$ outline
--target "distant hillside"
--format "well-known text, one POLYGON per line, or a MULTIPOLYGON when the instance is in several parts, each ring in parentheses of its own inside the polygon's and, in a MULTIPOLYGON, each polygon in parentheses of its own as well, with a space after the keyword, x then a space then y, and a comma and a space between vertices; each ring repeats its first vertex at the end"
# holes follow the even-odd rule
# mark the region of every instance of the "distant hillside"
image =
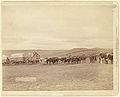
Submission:
POLYGON ((29 53, 34 51, 38 52, 41 56, 42 57, 47 57, 60 56, 58 57, 63 56, 69 56, 70 55, 75 56, 85 54, 89 56, 89 55, 98 54, 101 52, 104 52, 102 53, 107 52, 111 52, 109 53, 113 52, 113 49, 109 49, 99 48, 94 48, 90 49, 84 48, 72 48, 74 49, 66 50, 3 50, 3 55, 5 55, 10 56, 11 54, 20 53, 29 53))
POLYGON ((87 56, 91 55, 98 54, 101 52, 103 53, 107 52, 112 53, 114 51, 111 49, 104 49, 98 48, 94 48, 92 49, 85 49, 78 51, 74 51, 69 54, 74 55, 79 55, 86 54, 87 56))
POLYGON ((3 50, 2 53, 4 55, 10 56, 11 54, 20 53, 32 53, 34 51, 38 52, 41 56, 41 57, 45 57, 52 56, 57 53, 65 52, 65 50, 3 50))
POLYGON ((91 55, 95 54, 99 54, 100 52, 104 53, 107 52, 112 53, 113 51, 113 49, 109 49, 99 48, 94 48, 90 49, 84 48, 75 48, 64 52, 62 52, 56 55, 57 56, 67 56, 71 55, 74 56, 78 56, 84 54, 88 56, 91 55))

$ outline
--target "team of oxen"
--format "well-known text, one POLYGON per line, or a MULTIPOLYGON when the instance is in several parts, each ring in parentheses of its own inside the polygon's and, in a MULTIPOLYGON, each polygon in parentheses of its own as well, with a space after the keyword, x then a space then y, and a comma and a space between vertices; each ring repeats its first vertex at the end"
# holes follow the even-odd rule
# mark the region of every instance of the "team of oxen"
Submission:
POLYGON ((101 54, 96 55, 98 54, 92 55, 90 55, 88 56, 84 54, 80 56, 71 56, 63 57, 59 57, 45 58, 46 63, 49 64, 59 64, 57 63, 71 64, 86 63, 87 62, 91 63, 95 63, 98 62, 102 64, 103 63, 108 64, 110 64, 108 63, 113 64, 113 54, 111 53, 112 54, 108 53, 99 53, 101 54), (88 60, 90 61, 85 61, 88 60))
POLYGON ((41 58, 39 54, 36 52, 32 52, 34 53, 27 54, 26 56, 23 54, 20 55, 22 56, 17 56, 21 54, 13 54, 13 56, 9 58, 10 57, 6 57, 6 61, 5 58, 3 62, 4 66, 6 64, 17 64, 15 65, 20 64, 27 64, 25 63, 30 64, 38 64, 36 63, 45 64, 60 64, 58 63, 63 64, 74 64, 85 63, 89 62, 90 63, 95 63, 97 62, 103 64, 101 63, 109 64, 113 64, 113 53, 102 53, 89 55, 89 56, 85 54, 75 56, 69 55, 70 56, 57 57, 53 57, 41 58))

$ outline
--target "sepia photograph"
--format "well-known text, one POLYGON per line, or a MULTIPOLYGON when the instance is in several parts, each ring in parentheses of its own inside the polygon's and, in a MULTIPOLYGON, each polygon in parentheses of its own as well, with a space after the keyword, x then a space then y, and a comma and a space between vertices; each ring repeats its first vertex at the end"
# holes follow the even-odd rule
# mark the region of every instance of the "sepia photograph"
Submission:
MULTIPOLYGON (((116 14, 118 6, 116 2, 77 2, 79 1, 73 2, 39 2, 9 2, 5 1, 7 2, 2 2, 2 31, 1 35, 2 47, 2 91, 50 91, 111 91, 116 90, 117 94, 117 88, 118 84, 117 77, 118 72, 117 51, 118 46, 117 41, 118 25, 116 21, 116 14)), ((106 94, 109 95, 109 93, 106 94)))

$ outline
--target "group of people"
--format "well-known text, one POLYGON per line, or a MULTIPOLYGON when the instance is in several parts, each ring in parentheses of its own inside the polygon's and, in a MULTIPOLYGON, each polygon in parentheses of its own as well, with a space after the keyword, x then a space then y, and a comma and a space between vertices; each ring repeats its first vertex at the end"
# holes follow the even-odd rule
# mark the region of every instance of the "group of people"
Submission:
POLYGON ((104 62, 106 64, 110 63, 113 64, 113 53, 100 53, 99 56, 99 63, 103 64, 102 63, 104 62), (109 63, 109 61, 110 61, 110 62, 109 63))
POLYGON ((102 64, 105 63, 106 64, 110 63, 113 64, 113 53, 101 53, 97 55, 94 55, 90 56, 90 63, 93 63, 97 61, 98 62, 102 64))

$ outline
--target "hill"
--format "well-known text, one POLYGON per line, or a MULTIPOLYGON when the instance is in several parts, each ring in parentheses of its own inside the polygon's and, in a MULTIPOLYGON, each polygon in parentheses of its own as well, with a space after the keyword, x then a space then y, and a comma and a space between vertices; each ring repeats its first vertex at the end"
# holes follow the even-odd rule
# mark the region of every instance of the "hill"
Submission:
POLYGON ((2 54, 3 52, 3 56, 4 55, 10 56, 11 54, 20 53, 29 53, 34 51, 38 52, 41 56, 42 57, 47 57, 60 56, 58 57, 63 56, 69 56, 70 55, 75 56, 84 54, 90 56, 88 55, 99 54, 100 52, 104 52, 102 53, 107 52, 108 52, 112 53, 113 51, 113 49, 99 48, 94 48, 90 49, 84 48, 72 48, 74 49, 66 50, 3 50, 2 54))

